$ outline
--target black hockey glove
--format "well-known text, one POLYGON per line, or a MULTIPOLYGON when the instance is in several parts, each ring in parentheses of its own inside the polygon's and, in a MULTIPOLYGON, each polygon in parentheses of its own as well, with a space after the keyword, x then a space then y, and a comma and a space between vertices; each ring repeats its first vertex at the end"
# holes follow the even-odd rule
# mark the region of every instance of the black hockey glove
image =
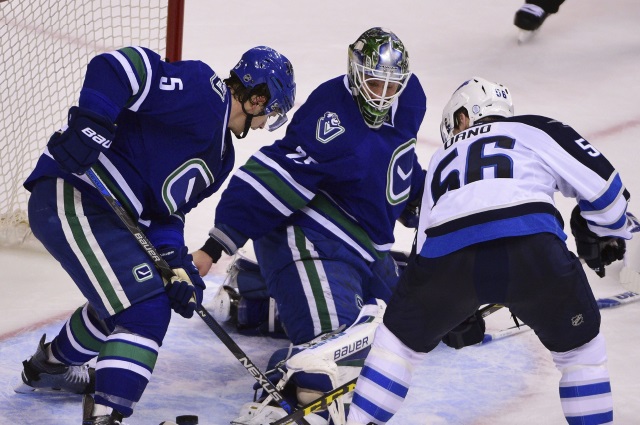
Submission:
POLYGON ((448 346, 456 349, 460 349, 466 346, 477 344, 482 342, 486 328, 484 319, 480 311, 476 311, 475 313, 453 329, 443 337, 442 341, 448 346))
POLYGON ((206 287, 203 280, 200 276, 198 270, 194 264, 192 257, 188 252, 187 247, 181 247, 179 248, 166 248, 158 251, 159 255, 166 261, 173 270, 176 275, 169 281, 165 281, 165 290, 170 300, 171 308, 177 313, 186 318, 192 317, 194 312, 201 304, 203 296, 203 291, 206 287))
POLYGON ((597 235, 589 229, 586 220, 581 216, 579 207, 577 205, 572 211, 570 223, 571 230, 576 242, 577 253, 579 257, 583 259, 588 266, 595 271, 597 275, 601 278, 605 276, 605 266, 609 265, 616 260, 622 260, 626 251, 626 243, 624 239, 613 237, 601 237, 597 235))
POLYGON ((56 132, 50 139, 47 145, 50 153, 64 171, 71 173, 83 174, 96 162, 101 152, 105 152, 110 146, 115 135, 116 127, 109 119, 84 108, 73 106, 69 111, 68 128, 61 132, 56 132))

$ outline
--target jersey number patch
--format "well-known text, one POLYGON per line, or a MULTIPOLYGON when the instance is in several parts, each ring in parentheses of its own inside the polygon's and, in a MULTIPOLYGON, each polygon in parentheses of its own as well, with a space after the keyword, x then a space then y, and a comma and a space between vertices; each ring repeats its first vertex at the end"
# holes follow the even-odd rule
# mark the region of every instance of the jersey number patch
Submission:
MULTIPOLYGON (((506 154, 493 154, 489 155, 485 154, 485 147, 490 144, 501 149, 513 149, 515 144, 515 139, 504 136, 492 136, 479 139, 469 145, 467 154, 466 169, 464 177, 464 184, 468 184, 485 178, 485 173, 488 172, 488 178, 513 178, 513 160, 506 154)), ((458 148, 456 148, 443 158, 436 167, 431 184, 431 190, 434 206, 447 191, 459 189, 461 186, 461 181, 460 170, 456 169, 449 171, 447 175, 443 177, 444 171, 453 161, 458 155, 458 148)))

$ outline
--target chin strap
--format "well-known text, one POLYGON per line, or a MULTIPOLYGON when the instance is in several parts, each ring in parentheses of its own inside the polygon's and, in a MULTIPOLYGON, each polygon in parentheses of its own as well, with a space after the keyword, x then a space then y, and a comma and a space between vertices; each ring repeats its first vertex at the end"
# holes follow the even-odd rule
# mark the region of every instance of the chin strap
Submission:
MULTIPOLYGON (((240 135, 236 135, 237 139, 242 139, 246 137, 249 131, 251 124, 251 122, 254 116, 250 115, 245 112, 246 116, 245 125, 243 131, 240 135)), ((243 112, 244 110, 244 105, 243 107, 243 112)))
POLYGON ((242 139, 246 137, 250 129, 251 123, 253 118, 261 115, 253 115, 248 113, 245 108, 245 104, 250 98, 250 94, 248 94, 246 98, 241 103, 242 108, 243 112, 246 116, 245 123, 243 131, 240 135, 236 135, 238 139, 242 139))

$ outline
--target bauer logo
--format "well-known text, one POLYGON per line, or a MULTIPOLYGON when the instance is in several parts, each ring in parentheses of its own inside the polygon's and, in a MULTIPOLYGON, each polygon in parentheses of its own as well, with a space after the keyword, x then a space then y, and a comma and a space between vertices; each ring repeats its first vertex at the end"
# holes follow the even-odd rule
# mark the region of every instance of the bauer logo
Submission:
POLYGON ((342 347, 334 351, 334 355, 333 359, 336 361, 349 355, 356 352, 360 351, 369 345, 369 337, 367 336, 357 341, 342 347))
POLYGON ((132 271, 135 278, 139 282, 143 282, 152 278, 153 274, 152 268, 148 264, 144 263, 134 267, 132 271))
POLYGON ((105 148, 109 148, 112 143, 112 141, 105 138, 104 136, 97 134, 97 132, 89 127, 87 127, 82 130, 82 133, 88 137, 93 141, 97 143, 105 148))

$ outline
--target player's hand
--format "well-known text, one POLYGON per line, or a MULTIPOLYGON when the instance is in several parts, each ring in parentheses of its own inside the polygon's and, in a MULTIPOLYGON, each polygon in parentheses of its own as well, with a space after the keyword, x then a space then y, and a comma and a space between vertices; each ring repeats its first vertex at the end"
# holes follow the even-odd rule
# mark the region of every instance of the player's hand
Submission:
POLYGON ((199 272, 200 276, 205 276, 209 271, 214 263, 211 257, 202 250, 197 250, 192 253, 193 261, 199 272))
POLYGON ((578 206, 576 206, 572 212, 570 223, 571 230, 576 242, 577 255, 584 260, 588 267, 594 270, 599 277, 605 277, 605 267, 618 260, 622 260, 626 251, 626 243, 624 239, 615 237, 600 237, 589 229, 586 220, 582 217, 578 206))
POLYGON ((84 108, 74 106, 69 110, 68 127, 54 134, 50 139, 47 146, 50 153, 62 169, 70 173, 83 174, 97 161, 101 152, 105 152, 110 146, 115 135, 116 127, 109 119, 84 108))
POLYGON ((186 318, 192 317, 195 310, 200 307, 203 295, 203 291, 206 287, 196 267, 193 262, 192 256, 188 253, 186 247, 172 248, 166 248, 159 251, 160 256, 169 264, 175 274, 169 281, 165 280, 165 290, 170 300, 171 308, 177 313, 186 318))

